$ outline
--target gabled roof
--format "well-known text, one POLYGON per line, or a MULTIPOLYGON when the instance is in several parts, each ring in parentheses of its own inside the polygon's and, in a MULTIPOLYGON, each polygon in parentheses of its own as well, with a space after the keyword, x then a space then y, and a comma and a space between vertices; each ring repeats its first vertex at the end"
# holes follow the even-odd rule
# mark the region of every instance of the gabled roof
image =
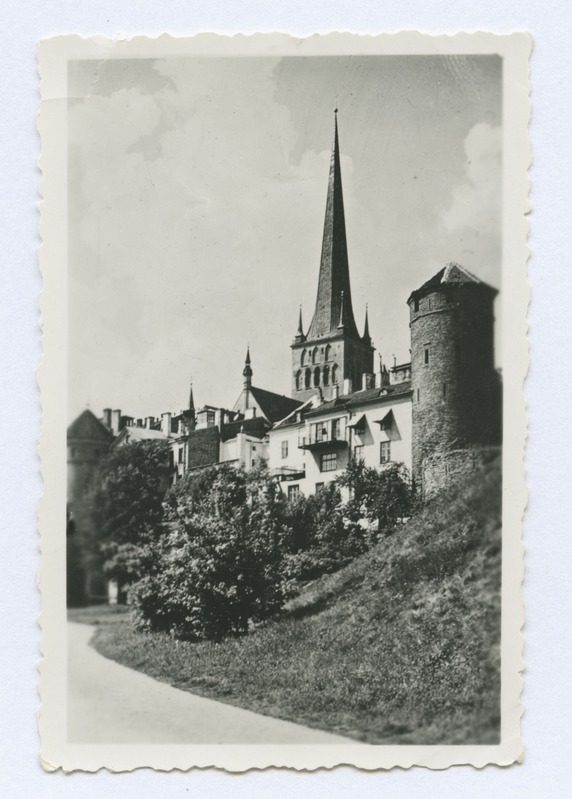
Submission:
POLYGON ((250 393, 255 400, 264 416, 268 419, 269 422, 273 423, 282 419, 302 404, 299 400, 297 400, 252 386, 250 389, 250 393))
POLYGON ((273 429, 279 429, 298 425, 303 423, 297 420, 298 411, 302 412, 302 417, 307 409, 315 407, 318 403, 318 399, 317 395, 312 395, 311 397, 302 403, 285 417, 273 425, 273 429))
POLYGON ((67 430, 67 441, 73 440, 86 439, 110 443, 113 438, 113 433, 95 416, 91 410, 86 409, 71 423, 67 430))
POLYGON ((436 290, 444 285, 452 285, 471 284, 480 286, 496 294, 497 290, 477 277, 468 270, 456 262, 450 262, 420 287, 412 292, 408 300, 414 299, 436 290))

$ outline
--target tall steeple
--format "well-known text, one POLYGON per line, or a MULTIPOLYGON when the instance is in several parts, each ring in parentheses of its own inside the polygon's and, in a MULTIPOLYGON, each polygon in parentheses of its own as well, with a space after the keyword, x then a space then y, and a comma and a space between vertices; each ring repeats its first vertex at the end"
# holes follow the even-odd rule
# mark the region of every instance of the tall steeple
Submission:
POLYGON ((340 154, 336 108, 334 124, 334 138, 330 165, 317 295, 313 317, 308 331, 304 334, 300 315, 297 332, 291 345, 292 355, 292 398, 304 401, 317 394, 324 401, 331 399, 339 389, 338 383, 349 378, 354 389, 363 384, 363 374, 373 374, 373 356, 374 348, 370 337, 367 316, 363 337, 358 333, 352 306, 340 161, 340 154))
POLYGON ((342 294, 344 306, 344 334, 357 338, 358 334, 353 314, 350 283, 343 197, 337 118, 337 109, 335 109, 334 136, 330 165, 321 258, 315 311, 307 336, 308 341, 337 334, 342 308, 342 294))

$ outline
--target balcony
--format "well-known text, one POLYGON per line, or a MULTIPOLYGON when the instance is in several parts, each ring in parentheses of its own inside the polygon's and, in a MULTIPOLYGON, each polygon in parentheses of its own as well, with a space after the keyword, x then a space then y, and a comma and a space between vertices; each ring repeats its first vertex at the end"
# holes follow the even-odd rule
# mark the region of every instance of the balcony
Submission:
POLYGON ((325 430, 317 430, 307 431, 306 435, 298 437, 298 447, 305 450, 318 451, 328 449, 334 449, 348 447, 348 442, 342 433, 325 430))

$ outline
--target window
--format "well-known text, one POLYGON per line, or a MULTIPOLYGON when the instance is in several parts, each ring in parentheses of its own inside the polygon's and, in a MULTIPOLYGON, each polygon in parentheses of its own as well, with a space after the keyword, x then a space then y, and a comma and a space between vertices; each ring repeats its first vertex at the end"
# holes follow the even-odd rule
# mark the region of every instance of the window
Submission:
POLYGON ((325 366, 323 370, 323 376, 322 378, 324 387, 329 385, 329 367, 325 366))
POLYGON ((338 376, 339 368, 337 364, 334 364, 332 368, 331 375, 331 381, 333 385, 337 384, 338 382, 338 376))
POLYGON ((288 457, 288 441, 283 441, 281 444, 281 457, 284 459, 288 457))
POLYGON ((425 347, 424 352, 424 364, 427 365, 429 364, 429 359, 430 355, 429 348, 427 347, 425 347))
POLYGON ((306 357, 306 350, 304 349, 301 354, 301 358, 300 362, 301 366, 303 366, 305 365, 306 357))
POLYGON ((331 436, 332 440, 339 440, 340 436, 340 420, 339 418, 337 419, 333 419, 332 422, 332 431, 331 436))
POLYGON ((415 312, 416 314, 419 310, 419 300, 417 299, 416 298, 413 302, 413 309, 415 312))
POLYGON ((420 400, 420 391, 421 390, 417 389, 417 402, 421 401, 420 400))
POLYGON ((183 452, 184 452, 183 448, 179 448, 178 453, 178 463, 182 463, 183 461, 183 452))
POLYGON ((296 498, 300 495, 300 487, 297 483, 293 485, 289 485, 288 488, 288 500, 292 500, 296 498))
POLYGON ((328 472, 337 470, 338 466, 337 461, 337 455, 334 451, 330 453, 325 453, 321 455, 320 470, 322 472, 328 472))
POLYGON ((314 371, 314 378, 313 382, 315 387, 319 386, 320 382, 320 368, 316 367, 314 371))
POLYGON ((313 437, 315 442, 321 442, 327 440, 327 429, 324 423, 318 423, 313 425, 314 436, 313 437))
POLYGON ((315 491, 316 495, 324 486, 324 484, 323 482, 319 482, 315 484, 315 491))
POLYGON ((295 384, 296 390, 299 390, 301 386, 301 371, 296 372, 295 380, 295 384))
POLYGON ((391 441, 384 441, 380 443, 380 464, 388 463, 391 459, 391 441))
POLYGON ((331 356, 331 346, 328 344, 325 349, 325 361, 329 361, 331 356))
POLYGON ((356 445, 354 448, 354 457, 355 461, 359 462, 364 460, 364 446, 362 445, 356 445))
POLYGON ((318 358, 319 350, 316 346, 312 352, 312 363, 314 364, 317 362, 318 358))
POLYGON ((306 369, 305 376, 305 388, 307 389, 311 387, 311 371, 310 369, 306 369))

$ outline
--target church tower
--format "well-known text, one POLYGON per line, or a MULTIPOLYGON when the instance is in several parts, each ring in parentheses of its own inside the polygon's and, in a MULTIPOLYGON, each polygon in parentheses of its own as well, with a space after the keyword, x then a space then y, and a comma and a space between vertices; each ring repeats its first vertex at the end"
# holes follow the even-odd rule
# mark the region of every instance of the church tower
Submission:
POLYGON ((318 287, 314 313, 308 332, 304 333, 301 308, 298 329, 292 344, 292 397, 303 401, 318 392, 326 401, 332 398, 337 390, 343 394, 343 381, 349 378, 352 382, 352 390, 359 390, 362 386, 362 374, 373 374, 373 347, 368 328, 367 310, 363 337, 359 334, 353 315, 345 223, 336 108, 335 115, 334 138, 330 166, 318 287))

